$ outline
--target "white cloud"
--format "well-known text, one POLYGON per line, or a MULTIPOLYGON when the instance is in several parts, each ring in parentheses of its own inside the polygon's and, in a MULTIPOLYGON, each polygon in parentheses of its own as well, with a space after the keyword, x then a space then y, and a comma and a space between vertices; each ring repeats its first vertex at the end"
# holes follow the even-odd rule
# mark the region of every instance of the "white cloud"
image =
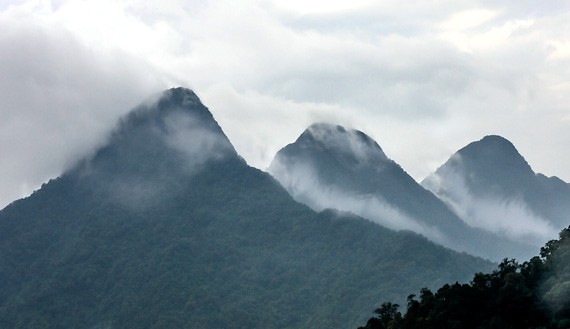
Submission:
POLYGON ((445 236, 435 227, 425 225, 411 216, 391 205, 377 195, 370 195, 354 194, 334 185, 329 185, 321 183, 313 167, 309 164, 296 161, 292 164, 281 158, 282 161, 273 162, 270 168, 270 172, 289 192, 296 200, 305 204, 317 211, 321 211, 325 209, 335 209, 352 213, 375 222, 383 226, 396 230, 409 230, 425 236, 433 241, 447 245, 445 236))
POLYGON ((249 164, 265 170, 279 149, 287 144, 292 143, 305 128, 312 123, 330 120, 335 122, 353 125, 352 113, 339 107, 320 103, 297 102, 283 98, 269 96, 253 91, 238 92, 228 84, 216 84, 205 90, 201 97, 203 102, 210 108, 222 128, 234 145, 239 154, 245 158, 249 164))
POLYGON ((445 30, 465 30, 470 29, 481 26, 483 24, 489 21, 497 15, 496 11, 485 9, 473 9, 469 10, 458 12, 451 15, 451 17, 442 23, 441 23, 440 27, 445 30))
POLYGON ((0 97, 0 144, 2 148, 2 160, 0 164, 0 180, 3 186, 0 190, 0 205, 28 194, 42 183, 58 175, 81 157, 92 151, 94 146, 102 143, 106 135, 114 126, 119 117, 158 88, 163 88, 164 84, 154 78, 151 69, 144 62, 116 50, 105 52, 85 47, 71 32, 58 24, 38 20, 24 13, 15 12, 11 15, 4 13, 0 15, 0 97))
POLYGON ((353 10, 371 5, 375 2, 371 0, 353 0, 351 1, 341 0, 275 0, 274 3, 279 8, 290 10, 301 15, 337 12, 340 12, 348 10, 353 10))

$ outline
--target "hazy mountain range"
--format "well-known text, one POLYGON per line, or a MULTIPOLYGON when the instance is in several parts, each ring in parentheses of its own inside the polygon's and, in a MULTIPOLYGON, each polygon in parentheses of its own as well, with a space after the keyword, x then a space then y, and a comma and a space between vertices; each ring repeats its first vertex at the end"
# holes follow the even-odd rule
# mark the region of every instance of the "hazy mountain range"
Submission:
POLYGON ((424 286, 435 287, 447 282, 467 281, 474 272, 490 270, 493 263, 442 247, 413 232, 392 230, 357 216, 332 210, 317 212, 294 200, 280 184, 268 174, 249 166, 237 153, 211 114, 191 90, 176 88, 167 91, 137 108, 121 121, 104 146, 60 177, 48 182, 30 196, 15 202, 0 211, 0 328, 309 328, 354 327, 369 317, 374 306, 385 300, 399 300, 424 286))
POLYGON ((559 227, 565 226, 569 189, 563 181, 535 174, 509 142, 493 135, 466 147, 419 185, 398 164, 388 158, 376 141, 359 131, 325 123, 311 125, 295 142, 283 148, 276 156, 267 173, 251 167, 237 153, 209 111, 191 90, 176 87, 150 99, 123 118, 105 145, 58 178, 49 181, 29 197, 17 201, 0 211, 0 328, 310 328, 355 327, 371 316, 370 311, 382 301, 391 300, 405 303, 404 297, 426 286, 433 288, 449 282, 469 280, 475 272, 490 270, 495 264, 464 252, 494 260, 510 257, 526 258, 537 254, 540 245, 555 237, 559 227))
MULTIPOLYGON (((312 125, 293 143, 279 150, 268 171, 276 177, 295 199, 318 211, 327 208, 334 208, 349 211, 393 229, 411 230, 447 247, 497 261, 507 257, 526 259, 536 255, 541 245, 557 236, 557 232, 564 227, 563 219, 537 239, 511 239, 511 235, 484 224, 486 220, 494 220, 500 213, 489 214, 490 218, 468 218, 464 215, 478 209, 483 217, 485 209, 481 206, 462 203, 448 196, 442 188, 453 182, 451 176, 438 176, 437 181, 442 190, 433 191, 435 195, 421 186, 396 163, 387 157, 377 143, 362 132, 335 125, 321 123, 312 125)), ((502 171, 517 172, 526 169, 526 164, 520 155, 518 161, 508 161, 504 158, 511 158, 511 149, 507 156, 499 150, 494 155, 482 150, 471 152, 471 158, 487 162, 488 166, 479 166, 474 161, 471 165, 487 175, 503 177, 502 171)), ((542 206, 557 202, 548 198, 556 191, 555 187, 568 189, 568 185, 557 179, 537 176, 537 182, 512 178, 508 191, 515 192, 514 186, 522 185, 529 192, 542 194, 542 198, 534 201, 542 206), (548 195, 533 187, 546 187, 551 180, 556 185, 551 187, 548 195), (540 202, 547 199, 550 203, 540 202)), ((510 220, 518 220, 512 217, 520 214, 518 221, 513 223, 509 232, 530 231, 535 229, 527 219, 524 212, 510 214, 510 220)), ((485 188, 509 179, 480 181, 481 196, 486 196, 500 204, 504 198, 486 192, 485 188)), ((424 181, 426 187, 437 179, 433 176, 424 181)), ((457 168, 458 172, 471 175, 462 168, 457 168)), ((556 209, 567 207, 566 202, 556 209)), ((444 172, 445 165, 436 174, 444 172)), ((560 209, 561 214, 570 209, 560 209)), ((528 167, 531 178, 535 177, 528 167)), ((482 144, 482 149, 489 149, 482 144)))

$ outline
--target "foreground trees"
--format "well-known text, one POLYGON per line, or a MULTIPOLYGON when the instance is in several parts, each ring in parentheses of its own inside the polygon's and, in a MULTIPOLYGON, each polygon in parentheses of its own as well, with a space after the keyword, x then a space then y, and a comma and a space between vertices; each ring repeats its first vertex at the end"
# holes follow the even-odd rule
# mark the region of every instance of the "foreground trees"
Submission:
POLYGON ((546 328, 551 329, 570 328, 570 227, 561 232, 558 240, 549 241, 541 250, 540 255, 520 264, 513 259, 506 259, 501 262, 496 270, 489 274, 477 273, 469 284, 446 284, 434 293, 425 288, 420 291, 419 297, 412 295, 408 296, 406 313, 402 316, 397 304, 385 303, 374 312, 379 315, 370 319, 365 326, 358 329, 505 329, 546 328))

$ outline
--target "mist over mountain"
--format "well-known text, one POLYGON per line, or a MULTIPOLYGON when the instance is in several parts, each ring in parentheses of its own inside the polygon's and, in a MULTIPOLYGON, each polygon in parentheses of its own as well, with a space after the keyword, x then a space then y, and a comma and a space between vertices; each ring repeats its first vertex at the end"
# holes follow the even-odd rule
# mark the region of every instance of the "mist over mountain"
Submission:
POLYGON ((471 143, 454 154, 449 160, 423 181, 422 185, 438 196, 461 218, 471 226, 494 232, 515 241, 526 241, 540 247, 547 241, 556 237, 558 231, 570 224, 570 185, 555 177, 547 177, 541 174, 535 173, 511 142, 500 136, 487 136, 479 141, 471 143))
POLYGON ((493 266, 488 261, 441 247, 414 233, 393 231, 356 216, 328 210, 318 213, 293 200, 284 188, 268 174, 248 166, 236 152, 211 114, 191 90, 176 88, 167 91, 137 108, 121 121, 105 146, 61 176, 48 182, 30 196, 15 202, 0 211, 0 328, 311 328, 354 327, 370 316, 370 306, 387 299, 396 300, 424 286, 435 287, 444 283, 467 280, 474 272, 488 270, 493 266))
POLYGON ((184 186, 184 180, 198 174, 213 163, 234 162, 246 163, 237 153, 209 111, 192 91, 178 88, 166 91, 155 100, 151 99, 144 103, 121 120, 117 129, 113 132, 107 145, 100 149, 93 158, 83 160, 65 176, 81 179, 83 184, 90 184, 99 193, 113 195, 112 201, 127 206, 131 204, 135 208, 145 207, 158 202, 168 196, 176 195, 184 186))
POLYGON ((398 230, 410 230, 423 235, 438 243, 451 248, 498 261, 506 257, 528 258, 537 252, 538 248, 522 242, 505 241, 501 236, 468 226, 459 218, 437 197, 422 187, 396 163, 387 157, 378 144, 364 133, 332 124, 319 123, 312 125, 305 130, 294 143, 288 145, 278 152, 269 168, 269 172, 287 189, 296 200, 306 204, 317 211, 328 208, 338 209, 351 212, 390 228, 398 230))

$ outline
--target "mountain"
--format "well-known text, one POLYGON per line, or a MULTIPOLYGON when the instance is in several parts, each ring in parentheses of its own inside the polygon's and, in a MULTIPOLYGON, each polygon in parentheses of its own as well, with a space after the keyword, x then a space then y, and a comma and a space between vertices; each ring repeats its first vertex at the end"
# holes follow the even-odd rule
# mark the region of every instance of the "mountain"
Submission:
POLYGON ((318 123, 307 128, 294 143, 288 145, 277 153, 269 168, 269 172, 284 186, 295 199, 318 211, 328 208, 333 208, 351 212, 393 229, 402 230, 410 230, 421 234, 438 243, 451 248, 498 261, 506 257, 526 258, 535 254, 538 248, 527 244, 506 240, 494 234, 468 226, 441 201, 433 194, 422 187, 396 163, 387 157, 378 144, 363 132, 332 124, 318 123))
POLYGON ((430 190, 443 200, 467 223, 472 226, 495 232, 515 241, 526 241, 538 247, 556 236, 558 231, 570 224, 570 185, 556 177, 549 177, 535 173, 527 162, 519 153, 511 142, 501 136, 487 136, 479 141, 473 142, 457 152, 433 174, 429 176, 422 182, 423 186, 430 190))
POLYGON ((308 328, 353 327, 370 317, 370 306, 382 300, 396 300, 424 286, 435 287, 444 283, 467 280, 473 273, 490 269, 493 265, 481 259, 448 250, 410 232, 395 232, 358 217, 329 210, 318 213, 293 200, 284 188, 268 174, 249 166, 237 153, 211 114, 191 90, 176 87, 140 106, 123 119, 104 147, 58 178, 51 180, 27 198, 16 201, 0 211, 0 328, 308 328))

